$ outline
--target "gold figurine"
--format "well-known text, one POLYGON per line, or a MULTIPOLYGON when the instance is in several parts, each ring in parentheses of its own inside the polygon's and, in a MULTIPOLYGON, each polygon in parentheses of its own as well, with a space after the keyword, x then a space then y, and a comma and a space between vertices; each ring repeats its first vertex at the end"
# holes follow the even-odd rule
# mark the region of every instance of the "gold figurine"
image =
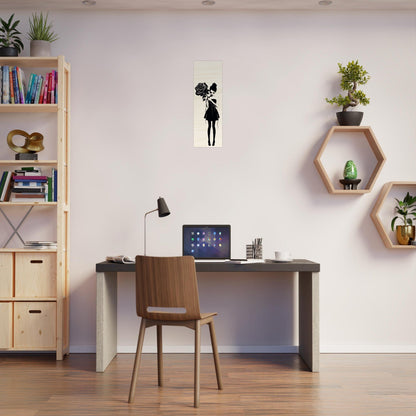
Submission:
MULTIPOLYGON (((15 156, 17 160, 19 155, 20 154, 33 154, 41 151, 44 149, 43 142, 43 135, 37 132, 32 133, 30 134, 22 130, 16 129, 8 133, 7 140, 8 146, 15 152, 19 154, 15 156), (18 135, 25 137, 25 142, 23 146, 18 146, 13 143, 13 136, 18 135)), ((36 154, 32 156, 37 156, 36 154)))

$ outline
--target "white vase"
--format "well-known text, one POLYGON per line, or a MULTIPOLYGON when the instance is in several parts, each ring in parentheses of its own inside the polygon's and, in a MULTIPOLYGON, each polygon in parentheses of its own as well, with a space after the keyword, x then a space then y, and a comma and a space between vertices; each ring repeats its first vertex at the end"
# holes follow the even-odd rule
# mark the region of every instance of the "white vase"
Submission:
POLYGON ((41 40, 31 40, 30 45, 30 56, 35 57, 33 56, 40 57, 51 56, 51 43, 47 41, 41 40))

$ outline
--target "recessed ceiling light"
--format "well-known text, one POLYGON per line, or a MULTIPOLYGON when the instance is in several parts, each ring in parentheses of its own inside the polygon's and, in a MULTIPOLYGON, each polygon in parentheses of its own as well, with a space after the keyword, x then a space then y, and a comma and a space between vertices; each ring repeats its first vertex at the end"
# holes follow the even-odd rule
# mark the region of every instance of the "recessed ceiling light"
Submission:
POLYGON ((332 1, 330 0, 321 0, 317 3, 321 6, 328 6, 332 4, 332 1))
POLYGON ((202 3, 202 5, 207 6, 211 6, 215 4, 215 1, 213 0, 203 0, 202 3))
POLYGON ((92 6, 96 5, 96 0, 82 0, 82 4, 86 6, 92 6))

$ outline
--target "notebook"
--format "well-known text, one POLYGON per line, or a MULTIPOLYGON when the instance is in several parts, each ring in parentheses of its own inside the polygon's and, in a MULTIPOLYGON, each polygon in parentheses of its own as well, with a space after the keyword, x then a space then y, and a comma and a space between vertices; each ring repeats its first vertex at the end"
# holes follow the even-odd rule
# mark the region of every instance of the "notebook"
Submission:
POLYGON ((229 260, 231 257, 231 229, 230 225, 183 225, 182 236, 183 255, 188 255, 192 256, 197 260, 229 260))

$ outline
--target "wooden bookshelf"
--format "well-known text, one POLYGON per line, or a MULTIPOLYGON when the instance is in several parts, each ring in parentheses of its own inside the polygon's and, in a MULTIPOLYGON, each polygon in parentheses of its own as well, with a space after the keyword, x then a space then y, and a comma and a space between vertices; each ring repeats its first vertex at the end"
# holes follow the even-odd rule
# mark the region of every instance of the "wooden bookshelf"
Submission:
MULTIPOLYGON (((56 248, 40 250, 6 246, 0 249, 0 351, 56 351, 56 360, 61 360, 69 351, 69 231, 70 214, 69 203, 70 198, 69 187, 70 150, 69 143, 70 125, 70 66, 62 56, 41 58, 29 57, 0 57, 0 65, 19 66, 24 70, 36 72, 37 68, 43 71, 56 70, 58 75, 58 104, 0 104, 0 119, 10 113, 21 114, 22 119, 29 113, 47 114, 46 118, 53 117, 56 122, 56 139, 57 146, 56 157, 52 160, 0 160, 0 172, 13 170, 20 166, 28 166, 57 169, 57 185, 58 193, 56 202, 0 202, 0 209, 4 215, 24 206, 28 210, 35 210, 39 207, 50 207, 39 215, 51 216, 56 223, 56 248)), ((31 221, 30 214, 24 221, 31 221)), ((0 146, 7 146, 5 142, 0 146)))

